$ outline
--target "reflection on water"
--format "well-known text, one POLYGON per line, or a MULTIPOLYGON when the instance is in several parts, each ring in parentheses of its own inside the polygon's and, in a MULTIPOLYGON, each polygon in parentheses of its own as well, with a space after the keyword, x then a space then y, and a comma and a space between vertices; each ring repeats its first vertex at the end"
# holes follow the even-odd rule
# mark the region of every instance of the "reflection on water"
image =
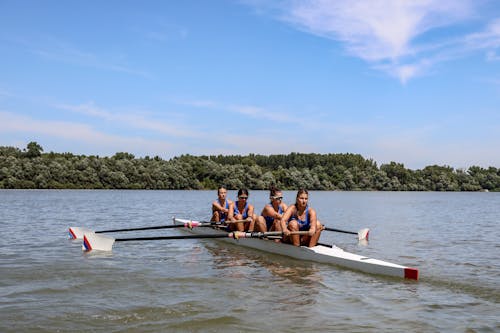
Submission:
POLYGON ((220 272, 221 278, 234 279, 246 279, 255 286, 262 285, 262 292, 272 293, 275 298, 278 309, 285 310, 287 306, 294 305, 308 305, 316 303, 315 299, 322 287, 322 278, 320 272, 314 263, 300 261, 252 249, 232 245, 219 242, 215 242, 212 244, 206 244, 207 251, 213 256, 213 267, 220 272))
POLYGON ((307 283, 318 282, 321 280, 318 269, 310 262, 303 262, 264 252, 244 247, 240 247, 219 242, 213 242, 213 244, 206 244, 206 248, 213 256, 213 266, 218 269, 225 269, 229 267, 261 267, 266 268, 268 272, 275 276, 275 280, 285 280, 300 285, 307 283))

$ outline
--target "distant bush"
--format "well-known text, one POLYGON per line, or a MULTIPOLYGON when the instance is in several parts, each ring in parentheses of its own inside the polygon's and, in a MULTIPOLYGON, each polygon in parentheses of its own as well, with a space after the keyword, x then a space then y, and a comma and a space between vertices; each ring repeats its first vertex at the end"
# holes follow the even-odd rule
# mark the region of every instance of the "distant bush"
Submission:
POLYGON ((405 169, 404 164, 393 162, 379 166, 372 160, 363 158, 360 154, 311 154, 293 153, 286 155, 259 155, 251 154, 246 156, 234 155, 201 156, 183 155, 167 160, 156 157, 136 158, 132 153, 118 152, 112 157, 76 155, 69 153, 43 153, 43 149, 37 142, 30 142, 23 151, 14 147, 0 147, 0 188, 7 189, 169 189, 215 189, 222 184, 231 189, 245 188, 254 189, 267 189, 272 185, 287 190, 302 188, 313 190, 340 190, 347 191, 366 190, 391 191, 500 191, 500 169, 490 167, 486 169, 474 165, 467 170, 455 169, 449 166, 428 166, 420 170, 405 169))

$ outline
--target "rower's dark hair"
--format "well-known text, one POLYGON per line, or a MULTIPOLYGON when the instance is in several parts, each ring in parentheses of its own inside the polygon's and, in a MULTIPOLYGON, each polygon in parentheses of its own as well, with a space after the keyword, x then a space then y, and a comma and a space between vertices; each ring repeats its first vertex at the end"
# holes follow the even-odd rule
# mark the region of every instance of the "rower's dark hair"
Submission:
POLYGON ((239 189, 238 192, 237 196, 239 197, 240 196, 243 194, 247 194, 245 195, 249 196, 249 193, 247 189, 245 188, 241 189, 239 189))
POLYGON ((219 191, 222 189, 226 189, 227 190, 226 186, 222 185, 220 185, 217 189, 217 194, 219 194, 219 191))
POLYGON ((277 191, 278 192, 281 192, 281 190, 273 185, 271 185, 270 190, 270 197, 276 196, 277 191))
POLYGON ((308 192, 307 189, 302 188, 298 190, 296 197, 296 203, 295 203, 297 206, 297 201, 298 197, 302 194, 307 194, 308 196, 308 192))

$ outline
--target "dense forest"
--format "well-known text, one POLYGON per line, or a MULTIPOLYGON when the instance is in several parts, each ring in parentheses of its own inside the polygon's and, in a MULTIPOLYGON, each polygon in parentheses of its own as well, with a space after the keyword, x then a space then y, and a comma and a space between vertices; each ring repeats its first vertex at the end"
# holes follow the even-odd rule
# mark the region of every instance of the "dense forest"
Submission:
POLYGON ((358 154, 313 154, 293 153, 285 155, 209 156, 184 155, 167 160, 157 157, 136 158, 131 153, 119 152, 111 157, 76 155, 69 153, 44 153, 42 147, 36 142, 30 142, 25 149, 0 146, 0 189, 215 189, 221 184, 230 189, 246 188, 253 189, 268 189, 271 184, 285 190, 289 189, 306 188, 312 190, 329 190, 428 191, 500 191, 500 170, 494 167, 484 168, 473 166, 467 170, 455 169, 449 166, 428 166, 420 170, 405 169, 404 164, 393 162, 379 166, 373 160, 364 158, 358 154))

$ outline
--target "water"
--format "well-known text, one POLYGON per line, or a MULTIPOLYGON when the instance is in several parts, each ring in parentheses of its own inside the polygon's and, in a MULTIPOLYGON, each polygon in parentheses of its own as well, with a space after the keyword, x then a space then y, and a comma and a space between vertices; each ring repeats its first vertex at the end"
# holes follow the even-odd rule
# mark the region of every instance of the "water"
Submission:
MULTIPOLYGON (((95 230, 123 227, 137 227, 169 223, 172 216, 206 220, 216 191, 113 191, 1 190, 0 195, 0 332, 160 332, 253 332, 268 331, 291 332, 444 332, 500 332, 500 260, 500 193, 412 193, 390 192, 310 192, 310 199, 322 222, 331 227, 352 230, 371 227, 371 237, 368 245, 358 244, 354 236, 323 231, 321 241, 336 244, 352 252, 419 268, 420 280, 416 282, 370 275, 333 266, 299 261, 211 240, 182 240, 116 243, 112 253, 82 253, 81 242, 68 240, 67 226, 84 226, 95 230)), ((252 191, 250 198, 259 212, 267 200, 267 192, 252 191)), ((177 230, 131 232, 120 236, 170 235, 183 233, 177 230)), ((295 192, 285 192, 285 202, 293 201, 295 192)), ((230 190, 229 196, 235 199, 236 193, 230 190)))

